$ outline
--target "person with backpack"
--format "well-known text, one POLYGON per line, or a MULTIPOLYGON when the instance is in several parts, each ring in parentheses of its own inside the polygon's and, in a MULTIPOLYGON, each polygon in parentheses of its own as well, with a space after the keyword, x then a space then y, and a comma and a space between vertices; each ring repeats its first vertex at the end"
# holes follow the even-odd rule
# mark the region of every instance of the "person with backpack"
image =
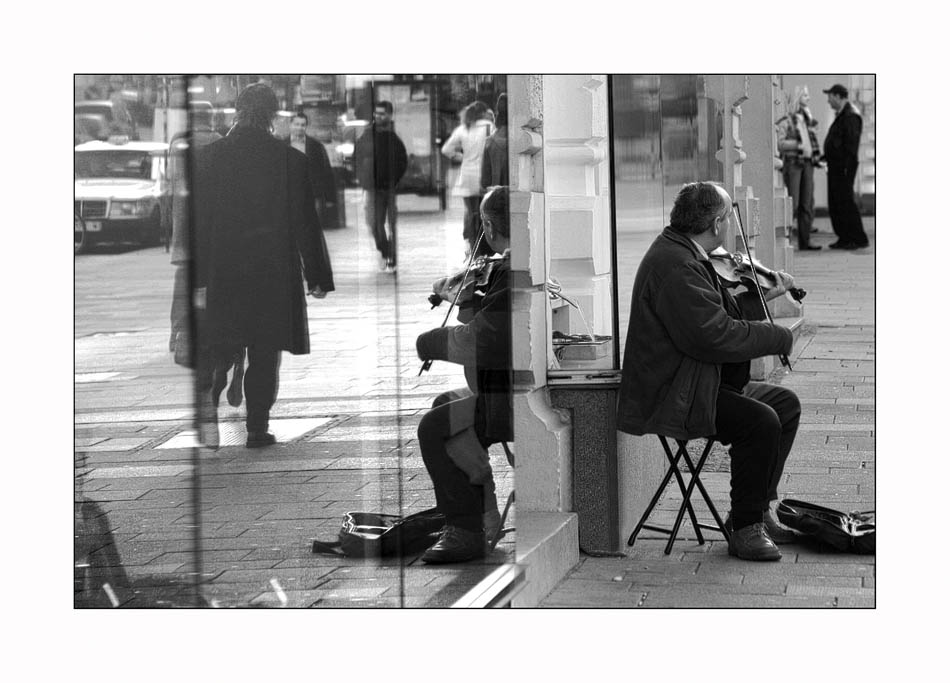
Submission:
POLYGON ((439 397, 420 422, 418 434, 422 457, 435 489, 437 508, 445 517, 445 525, 438 541, 423 554, 422 562, 433 564, 462 562, 484 557, 486 553, 486 526, 490 535, 495 535, 500 522, 497 506, 485 513, 485 497, 494 500, 494 484, 486 450, 491 444, 511 441, 513 437, 512 405, 510 264, 509 259, 509 191, 507 187, 491 187, 478 208, 485 241, 503 258, 493 267, 480 305, 469 322, 457 326, 436 328, 420 335, 416 343, 419 358, 424 361, 441 360, 475 367, 475 391, 474 395, 446 394, 439 397))

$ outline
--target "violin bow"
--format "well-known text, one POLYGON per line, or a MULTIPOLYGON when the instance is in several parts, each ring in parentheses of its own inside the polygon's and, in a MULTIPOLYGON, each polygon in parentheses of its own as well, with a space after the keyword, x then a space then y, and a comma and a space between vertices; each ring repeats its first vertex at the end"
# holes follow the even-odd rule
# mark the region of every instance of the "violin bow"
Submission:
MULTIPOLYGON (((745 251, 749 258, 751 264, 752 255, 748 238, 742 222, 738 203, 733 202, 731 207, 736 218, 745 251)), ((757 279, 758 278, 752 277, 760 302, 764 309, 769 323, 774 325, 774 321, 765 299, 763 290, 757 279)), ((791 371, 791 364, 786 354, 778 354, 782 365, 791 371)))
MULTIPOLYGON (((484 232, 480 226, 479 232, 471 252, 469 260, 465 270, 465 275, 467 275, 473 264, 479 247, 482 241, 484 232)), ((445 327, 455 306, 456 306, 462 292, 465 279, 464 274, 462 279, 452 302, 440 327, 445 327)), ((433 361, 432 359, 426 359, 423 363, 417 376, 421 376, 422 373, 429 370, 433 361)))

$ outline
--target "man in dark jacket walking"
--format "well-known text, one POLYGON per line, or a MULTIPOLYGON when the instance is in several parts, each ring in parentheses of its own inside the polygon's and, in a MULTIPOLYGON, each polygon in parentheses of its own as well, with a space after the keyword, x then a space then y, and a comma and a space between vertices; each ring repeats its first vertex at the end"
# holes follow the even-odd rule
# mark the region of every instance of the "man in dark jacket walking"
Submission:
POLYGON ((828 103, 836 113, 835 120, 830 127, 824 142, 824 159, 827 163, 828 207, 833 229, 839 239, 829 247, 836 249, 855 249, 868 246, 869 242, 863 227, 859 209, 854 198, 854 185, 858 164, 858 152, 862 128, 862 118, 848 99, 849 93, 844 85, 836 84, 822 92, 828 95, 828 103))
MULTIPOLYGON (((247 413, 247 447, 272 445, 276 439, 268 431, 270 411, 276 399, 281 353, 308 354, 310 349, 306 302, 302 279, 306 279, 309 295, 321 298, 334 289, 330 260, 317 214, 305 156, 274 137, 270 127, 279 104, 271 88, 259 83, 247 87, 236 100, 236 124, 228 136, 197 151, 194 192, 195 218, 195 299, 199 314, 198 344, 216 356, 231 354, 235 347, 246 347, 248 363, 244 378, 247 413)), ((217 419, 210 405, 211 372, 199 362, 196 378, 200 418, 217 419)))
MULTIPOLYGON (((792 541, 793 535, 778 525, 770 510, 770 502, 777 500, 777 486, 797 431, 801 407, 794 393, 783 387, 749 381, 751 358, 791 352, 793 334, 787 328, 760 321, 766 315, 756 293, 746 292, 735 296, 721 285, 706 254, 722 245, 722 236, 732 216, 731 198, 721 187, 708 181, 685 185, 675 199, 669 224, 644 255, 635 279, 618 406, 618 429, 635 435, 656 434, 679 439, 715 436, 720 442, 731 445, 731 513, 725 524, 733 529, 729 542, 729 553, 748 560, 777 560, 782 556, 775 544, 792 541)), ((780 272, 781 282, 766 293, 767 300, 779 296, 794 284, 792 277, 780 272)))
POLYGON ((387 101, 380 101, 374 107, 374 123, 364 132, 355 145, 354 156, 357 177, 364 191, 366 219, 380 254, 380 270, 392 273, 396 270, 396 228, 397 220, 396 187, 407 170, 408 160, 406 149, 403 143, 393 130, 393 105, 387 101), (387 215, 389 224, 388 235, 386 228, 387 215))

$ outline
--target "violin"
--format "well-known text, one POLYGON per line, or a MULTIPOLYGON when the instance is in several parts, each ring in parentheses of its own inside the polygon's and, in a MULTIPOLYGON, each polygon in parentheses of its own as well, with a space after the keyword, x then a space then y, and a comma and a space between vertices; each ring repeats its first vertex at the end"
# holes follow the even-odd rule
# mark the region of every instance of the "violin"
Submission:
MULTIPOLYGON (((501 257, 475 256, 484 237, 484 232, 480 230, 474 245, 467 265, 463 270, 435 283, 433 293, 428 298, 432 308, 439 306, 443 300, 452 302, 440 327, 445 327, 453 310, 456 306, 463 307, 471 307, 474 303, 476 294, 484 294, 491 274, 496 264, 501 262, 501 257)), ((430 359, 423 362, 418 375, 429 370, 433 361, 430 359)))
MULTIPOLYGON (((729 253, 722 246, 708 253, 709 259, 721 282, 729 288, 743 284, 751 290, 756 286, 753 280, 761 287, 772 288, 779 284, 780 279, 777 273, 755 259, 742 252, 729 253)), ((801 303, 807 292, 799 287, 788 288, 788 295, 797 302, 801 303)))
POLYGON ((472 260, 465 268, 454 274, 436 281, 433 287, 434 292, 427 297, 432 308, 439 306, 444 301, 452 302, 461 309, 472 306, 476 295, 483 295, 486 289, 492 273, 497 264, 501 263, 503 257, 498 255, 491 256, 481 255, 472 260))

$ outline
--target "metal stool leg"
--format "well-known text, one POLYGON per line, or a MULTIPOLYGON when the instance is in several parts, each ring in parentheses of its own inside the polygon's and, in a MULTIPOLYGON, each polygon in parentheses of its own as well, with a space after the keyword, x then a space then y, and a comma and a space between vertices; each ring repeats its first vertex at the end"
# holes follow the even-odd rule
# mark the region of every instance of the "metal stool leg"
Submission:
MULTIPOLYGON (((665 532, 665 529, 647 526, 645 523, 665 490, 676 469, 675 461, 674 460, 668 469, 663 479, 652 498, 650 503, 638 522, 634 530, 629 537, 626 545, 633 546, 640 531, 644 528, 665 532)), ((668 454, 668 458, 672 458, 672 454, 668 454)))
POLYGON ((716 521, 717 526, 701 524, 702 527, 711 530, 720 532, 728 540, 729 534, 717 510, 699 476, 711 449, 713 441, 710 439, 700 459, 695 466, 694 466, 687 453, 684 459, 690 472, 696 483, 696 487, 700 492, 708 508, 716 521))
MULTIPOLYGON (((699 477, 702 466, 711 450, 713 439, 708 439, 703 453, 699 461, 699 466, 694 468, 686 450, 686 443, 677 439, 691 474, 691 479, 683 494, 684 500, 677 515, 672 532, 665 549, 665 554, 670 554, 674 542, 683 518, 684 512, 688 509, 700 543, 704 543, 698 527, 707 525, 700 525, 696 519, 690 501, 693 490, 697 483, 701 484, 699 477)), ((710 502, 707 497, 707 505, 710 502)))
MULTIPOLYGON (((691 503, 690 498, 687 494, 687 487, 683 478, 677 466, 674 473, 676 477, 683 499, 677 519, 681 521, 684 508, 689 513, 690 519, 699 544, 704 545, 705 541, 701 531, 701 525, 698 521, 693 507, 691 503)), ((677 456, 677 461, 682 457, 688 459, 687 445, 688 441, 680 440, 676 440, 678 445, 677 456)), ((679 530, 679 523, 677 523, 671 533, 665 554, 670 554, 672 546, 672 542, 679 530)), ((664 448, 669 449, 664 439, 664 448)))

